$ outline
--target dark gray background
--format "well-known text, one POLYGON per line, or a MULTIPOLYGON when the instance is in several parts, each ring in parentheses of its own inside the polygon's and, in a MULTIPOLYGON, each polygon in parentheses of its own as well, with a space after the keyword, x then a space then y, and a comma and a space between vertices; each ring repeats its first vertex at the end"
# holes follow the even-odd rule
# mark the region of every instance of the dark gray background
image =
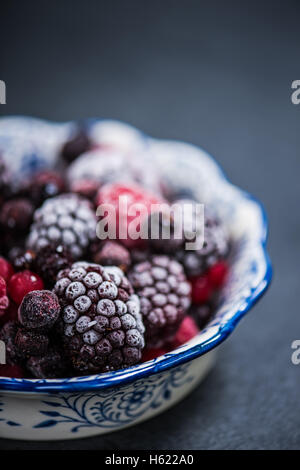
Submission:
POLYGON ((275 270, 273 285, 267 294, 242 322, 232 336, 220 349, 218 364, 203 384, 181 403, 163 415, 141 425, 107 436, 71 442, 27 443, 0 440, 0 449, 273 449, 300 448, 300 368, 291 364, 291 342, 300 337, 299 304, 300 225, 299 212, 299 142, 300 106, 292 105, 290 98, 292 80, 300 79, 299 56, 300 48, 299 1, 169 1, 89 1, 78 3, 74 1, 24 2, 11 1, 1 7, 0 50, 0 77, 7 83, 7 105, 0 108, 2 114, 26 114, 59 120, 91 116, 118 118, 133 124, 154 136, 180 139, 202 146, 217 158, 233 182, 248 190, 264 202, 270 221, 269 247, 275 270))

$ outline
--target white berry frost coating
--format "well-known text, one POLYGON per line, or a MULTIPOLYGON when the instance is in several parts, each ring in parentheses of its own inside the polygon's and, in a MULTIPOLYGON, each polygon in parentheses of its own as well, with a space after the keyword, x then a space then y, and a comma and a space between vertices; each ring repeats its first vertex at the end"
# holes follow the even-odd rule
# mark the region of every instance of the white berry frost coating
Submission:
POLYGON ((142 350, 145 344, 144 339, 144 326, 141 315, 139 298, 134 294, 131 284, 120 269, 116 267, 105 267, 96 264, 84 262, 77 262, 72 265, 70 269, 63 270, 58 275, 54 291, 59 299, 61 310, 61 318, 59 332, 62 337, 66 354, 75 370, 81 373, 94 373, 111 371, 130 366, 137 363, 141 360, 142 350))
POLYGON ((96 239, 96 217, 89 201, 74 194, 64 194, 53 198, 47 199, 41 207, 35 211, 33 224, 31 228, 27 243, 27 248, 37 251, 46 246, 58 243, 64 245, 70 252, 75 260, 83 256, 90 243, 96 239))

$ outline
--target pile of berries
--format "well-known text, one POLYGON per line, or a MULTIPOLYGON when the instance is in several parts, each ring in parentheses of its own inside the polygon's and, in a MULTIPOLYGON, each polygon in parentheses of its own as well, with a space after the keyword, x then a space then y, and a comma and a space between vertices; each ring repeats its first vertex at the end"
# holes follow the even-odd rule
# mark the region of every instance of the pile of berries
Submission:
MULTIPOLYGON (((69 377, 113 371, 155 358, 172 350, 192 339, 208 322, 214 313, 220 292, 228 277, 230 241, 222 222, 210 212, 205 213, 204 225, 201 233, 196 231, 193 238, 176 227, 176 221, 168 210, 171 203, 162 195, 168 193, 155 172, 151 173, 151 165, 143 168, 142 161, 137 162, 130 153, 122 151, 116 147, 98 147, 92 142, 84 125, 80 125, 62 148, 59 169, 47 169, 33 174, 30 178, 16 184, 4 161, 0 157, 0 340, 6 345, 6 365, 0 365, 0 376, 35 378, 69 377), (204 240, 203 244, 192 250, 187 242, 196 242, 198 237, 204 240), (152 236, 152 217, 157 221, 158 235, 152 236)), ((179 199, 175 203, 180 207, 195 206, 195 200, 179 199)))

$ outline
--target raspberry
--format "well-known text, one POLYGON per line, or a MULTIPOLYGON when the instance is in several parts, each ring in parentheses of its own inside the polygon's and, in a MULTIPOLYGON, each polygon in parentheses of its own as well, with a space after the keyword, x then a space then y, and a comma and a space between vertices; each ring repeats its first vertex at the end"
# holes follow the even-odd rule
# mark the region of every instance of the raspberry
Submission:
POLYGON ((129 251, 123 246, 117 242, 113 241, 106 241, 101 243, 99 247, 95 252, 93 256, 93 260, 95 263, 107 266, 117 266, 124 271, 126 271, 131 263, 129 251))
POLYGON ((226 280, 228 273, 228 266, 226 262, 224 261, 219 261, 221 262, 217 263, 210 268, 208 272, 208 277, 211 284, 217 289, 221 288, 224 284, 226 280))
POLYGON ((58 272, 62 270, 70 267, 72 263, 72 257, 70 253, 67 248, 62 245, 51 244, 47 246, 40 249, 37 253, 34 264, 35 270, 42 278, 46 284, 48 286, 52 288, 55 283, 58 272))
POLYGON ((15 340, 15 344, 23 358, 26 356, 32 356, 41 355, 45 354, 48 348, 49 342, 48 337, 44 334, 34 331, 26 330, 22 328, 19 328, 16 335, 15 340))
POLYGON ((210 284, 209 276, 206 274, 191 279, 192 291, 192 299, 193 303, 198 304, 203 304, 209 301, 213 293, 213 287, 211 283, 210 284))
POLYGON ((37 252, 44 247, 54 243, 61 244, 67 248, 73 257, 77 259, 81 257, 90 244, 96 237, 96 217, 88 200, 81 198, 74 194, 63 194, 53 198, 47 199, 41 207, 35 211, 34 220, 27 242, 27 247, 37 252))
POLYGON ((4 342, 6 347, 6 362, 11 365, 20 362, 20 355, 18 350, 15 344, 15 338, 18 330, 18 326, 16 322, 10 321, 4 325, 0 331, 0 340, 4 342))
POLYGON ((3 365, 0 365, 0 377, 19 378, 23 378, 25 377, 25 373, 22 367, 18 365, 12 365, 7 364, 3 365))
POLYGON ((140 298, 141 304, 141 309, 146 329, 146 338, 148 347, 153 347, 160 348, 173 339, 190 305, 190 300, 191 288, 186 279, 182 266, 176 261, 167 256, 162 255, 160 256, 153 256, 151 260, 135 265, 129 275, 129 279, 140 298))
POLYGON ((72 268, 59 272, 54 290, 59 298, 62 310, 62 336, 67 354, 76 370, 80 372, 102 372, 118 369, 132 365, 140 361, 141 357, 141 352, 144 346, 144 327, 139 310, 139 300, 133 293, 131 285, 120 269, 116 267, 109 267, 105 268, 99 265, 82 262, 73 263, 72 268))
POLYGON ((108 218, 109 228, 115 228, 116 236, 122 243, 129 247, 137 247, 143 243, 139 232, 138 235, 138 239, 135 240, 129 235, 130 225, 133 229, 135 223, 137 224, 136 231, 138 232, 142 229, 138 223, 140 218, 145 217, 150 214, 154 204, 159 204, 163 202, 163 200, 159 199, 154 195, 146 191, 137 185, 124 185, 115 183, 117 184, 108 184, 99 189, 96 199, 96 205, 99 206, 103 204, 112 206, 115 211, 108 214, 108 218), (141 205, 146 213, 145 215, 137 205, 141 205), (137 215, 129 215, 131 210, 137 215), (136 204, 137 214, 134 207, 134 206, 136 204), (122 204, 120 204, 120 198, 122 198, 122 204))
POLYGON ((11 277, 8 284, 8 291, 9 295, 15 303, 19 305, 22 301, 25 295, 30 292, 36 290, 42 290, 44 286, 42 279, 36 274, 28 270, 18 272, 11 277))
POLYGON ((171 344, 171 349, 175 349, 183 344, 184 344, 190 340, 199 333, 199 329, 194 319, 190 316, 186 316, 182 322, 178 330, 174 339, 171 344))
POLYGON ((44 354, 41 356, 32 356, 27 360, 26 364, 26 368, 33 377, 38 378, 57 378, 66 376, 69 370, 67 361, 60 351, 56 347, 51 347, 46 354, 44 354))
POLYGON ((48 170, 44 170, 34 174, 26 185, 24 191, 37 208, 47 199, 56 196, 66 191, 66 185, 64 180, 62 176, 57 172, 48 170))
POLYGON ((16 198, 8 201, 4 203, 1 209, 0 214, 0 222, 2 226, 5 230, 11 231, 15 231, 24 233, 28 230, 32 221, 33 216, 34 208, 31 202, 24 198, 16 198))
POLYGON ((79 126, 71 137, 64 145, 61 152, 63 159, 68 163, 72 162, 80 155, 90 149, 91 143, 87 134, 84 128, 79 126))
POLYGON ((19 308, 19 320, 22 326, 28 329, 44 331, 48 330, 52 327, 59 317, 60 309, 58 298, 53 292, 46 290, 35 290, 25 295, 19 308))
POLYGON ((5 312, 9 306, 9 300, 6 294, 7 294, 7 289, 6 282, 3 277, 0 276, 0 316, 2 316, 6 313, 5 312))
POLYGON ((14 273, 14 270, 12 266, 5 258, 1 257, 0 258, 0 276, 7 282, 11 277, 14 273))

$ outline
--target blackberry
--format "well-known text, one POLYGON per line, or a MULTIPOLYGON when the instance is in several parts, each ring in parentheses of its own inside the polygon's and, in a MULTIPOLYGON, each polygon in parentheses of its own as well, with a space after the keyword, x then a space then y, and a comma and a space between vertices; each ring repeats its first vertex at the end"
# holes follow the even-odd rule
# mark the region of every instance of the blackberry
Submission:
POLYGON ((37 252, 44 247, 54 243, 61 244, 67 248, 75 259, 80 258, 86 250, 90 242, 96 238, 96 217, 88 201, 74 194, 65 194, 46 200, 42 206, 34 212, 34 221, 27 242, 27 247, 37 252))
POLYGON ((129 275, 129 278, 140 299, 141 309, 146 330, 146 341, 148 347, 161 347, 172 340, 176 333, 190 305, 191 286, 186 279, 183 268, 176 260, 164 255, 156 256, 152 257, 150 261, 146 261, 135 265, 129 275))
POLYGON ((43 332, 51 329, 59 317, 60 311, 60 305, 57 297, 53 292, 46 290, 34 290, 25 295, 19 308, 18 316, 20 324, 25 328, 43 332))
POLYGON ((29 228, 31 224, 33 216, 34 208, 32 204, 28 199, 22 198, 15 198, 5 202, 2 207, 0 213, 0 223, 4 229, 10 232, 16 231, 19 235, 20 232, 25 233, 29 228))
POLYGON ((124 246, 119 243, 115 241, 105 241, 101 243, 94 249, 93 260, 95 263, 107 266, 117 266, 124 271, 126 271, 131 263, 130 254, 128 250, 124 246))
POLYGON ((144 327, 140 313, 139 298, 133 294, 133 290, 128 280, 120 269, 116 267, 104 267, 100 265, 83 262, 77 262, 72 265, 71 269, 61 271, 58 275, 54 291, 59 299, 62 310, 61 331, 66 352, 75 370, 81 373, 103 372, 120 369, 134 364, 140 361, 142 350, 144 346, 144 327))
POLYGON ((42 278, 47 286, 52 288, 55 283, 58 272, 62 270, 70 267, 72 263, 72 257, 70 253, 67 248, 60 244, 51 244, 40 249, 37 253, 34 264, 35 270, 42 278))
POLYGON ((205 210, 204 225, 204 232, 197 227, 196 214, 196 201, 187 199, 175 201, 182 211, 183 229, 182 234, 177 235, 179 231, 173 216, 168 213, 160 213, 157 219, 158 225, 159 240, 149 238, 149 242, 153 249, 160 253, 173 254, 176 258, 183 266, 188 277, 193 277, 201 275, 210 267, 221 260, 227 257, 229 250, 229 240, 228 235, 225 229, 218 219, 209 211, 205 210), (202 248, 191 250, 186 249, 186 242, 195 242, 200 235, 204 236, 204 240, 202 248), (185 230, 189 230, 189 237, 186 236, 185 230), (169 237, 166 236, 170 233, 169 237))

